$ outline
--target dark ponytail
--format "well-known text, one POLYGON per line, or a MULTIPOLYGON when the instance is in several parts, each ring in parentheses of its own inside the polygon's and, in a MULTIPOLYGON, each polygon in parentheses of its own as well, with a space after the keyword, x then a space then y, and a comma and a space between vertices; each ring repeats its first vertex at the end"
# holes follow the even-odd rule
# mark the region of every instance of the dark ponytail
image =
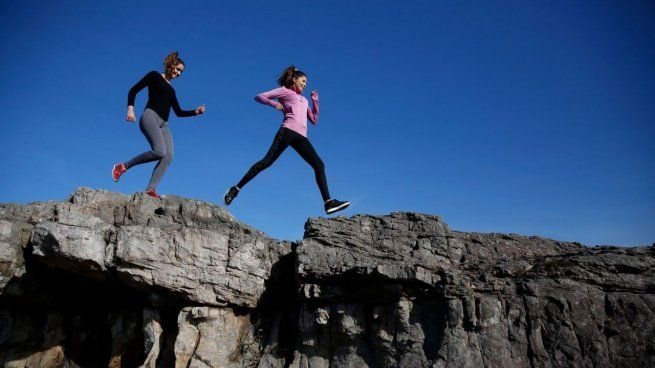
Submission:
POLYGON ((307 77, 305 73, 297 69, 295 66, 291 65, 285 69, 280 76, 277 81, 280 86, 289 87, 293 84, 293 78, 298 78, 303 76, 307 77))

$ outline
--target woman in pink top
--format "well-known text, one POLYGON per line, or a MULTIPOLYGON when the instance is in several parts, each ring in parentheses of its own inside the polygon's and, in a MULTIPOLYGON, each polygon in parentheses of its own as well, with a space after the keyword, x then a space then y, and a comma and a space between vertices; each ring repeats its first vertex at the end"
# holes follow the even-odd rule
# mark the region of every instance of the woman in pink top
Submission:
POLYGON ((270 106, 284 112, 284 120, 264 158, 253 165, 238 184, 228 189, 224 196, 224 203, 229 206, 241 189, 260 172, 271 166, 289 145, 314 169, 316 180, 323 198, 326 213, 330 214, 344 209, 351 204, 346 201, 339 201, 330 197, 323 163, 307 138, 307 118, 314 124, 318 123, 319 103, 319 96, 316 90, 311 92, 312 106, 311 110, 307 100, 302 94, 307 82, 306 74, 291 65, 284 70, 278 80, 279 88, 255 96, 256 101, 270 106))

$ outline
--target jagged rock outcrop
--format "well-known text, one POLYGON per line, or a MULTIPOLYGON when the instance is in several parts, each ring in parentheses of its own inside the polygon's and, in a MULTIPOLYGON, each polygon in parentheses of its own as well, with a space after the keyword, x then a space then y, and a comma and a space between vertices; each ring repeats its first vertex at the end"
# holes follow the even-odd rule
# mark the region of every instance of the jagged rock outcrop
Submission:
POLYGON ((587 248, 579 244, 513 234, 481 234, 452 231, 438 216, 402 212, 383 215, 308 219, 303 240, 296 242, 278 241, 234 219, 225 209, 211 204, 170 196, 160 201, 140 194, 129 196, 81 187, 67 201, 0 205, 0 365, 6 367, 310 367, 610 367, 655 366, 655 249, 651 247, 626 248, 606 247, 587 248))
POLYGON ((300 341, 297 358, 308 366, 441 367, 469 367, 580 366, 613 367, 655 363, 655 261, 653 248, 608 248, 590 249, 577 244, 517 235, 463 233, 451 231, 438 217, 409 213, 399 213, 381 217, 358 216, 348 219, 310 219, 306 226, 305 238, 299 247, 297 273, 303 286, 303 305, 300 341))
POLYGON ((129 284, 155 294, 162 292, 177 294, 183 299, 207 305, 232 305, 254 307, 264 290, 264 282, 269 276, 272 265, 282 255, 290 252, 290 243, 274 241, 256 230, 238 222, 222 208, 195 201, 170 196, 159 202, 142 196, 130 197, 102 192, 80 190, 73 194, 68 202, 55 204, 52 214, 42 214, 43 220, 36 224, 31 239, 33 254, 49 265, 101 278, 109 277, 107 271, 129 284))

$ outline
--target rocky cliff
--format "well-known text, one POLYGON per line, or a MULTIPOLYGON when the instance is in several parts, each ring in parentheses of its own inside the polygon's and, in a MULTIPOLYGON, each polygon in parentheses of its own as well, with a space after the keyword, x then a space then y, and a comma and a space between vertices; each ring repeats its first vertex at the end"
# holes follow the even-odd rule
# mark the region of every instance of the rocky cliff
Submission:
POLYGON ((437 216, 401 212, 388 215, 308 219, 303 240, 296 242, 275 240, 235 219, 223 208, 202 202, 171 196, 158 200, 139 194, 129 196, 81 187, 65 201, 0 206, 0 364, 4 367, 508 367, 616 367, 655 366, 655 249, 651 247, 626 248, 606 247, 587 248, 579 244, 511 234, 484 234, 453 231, 437 216))

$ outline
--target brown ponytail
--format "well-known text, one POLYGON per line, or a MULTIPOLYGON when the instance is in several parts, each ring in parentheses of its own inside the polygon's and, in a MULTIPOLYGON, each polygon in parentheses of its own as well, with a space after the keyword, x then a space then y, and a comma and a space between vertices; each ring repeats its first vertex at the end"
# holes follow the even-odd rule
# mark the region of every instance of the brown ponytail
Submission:
POLYGON ((175 66, 180 64, 185 65, 183 61, 179 58, 179 54, 176 50, 172 52, 164 58, 164 66, 166 71, 170 70, 175 66))
POLYGON ((285 69, 280 76, 277 81, 280 86, 289 87, 293 84, 293 78, 296 78, 304 76, 306 77, 305 73, 299 70, 293 65, 291 65, 285 69))

